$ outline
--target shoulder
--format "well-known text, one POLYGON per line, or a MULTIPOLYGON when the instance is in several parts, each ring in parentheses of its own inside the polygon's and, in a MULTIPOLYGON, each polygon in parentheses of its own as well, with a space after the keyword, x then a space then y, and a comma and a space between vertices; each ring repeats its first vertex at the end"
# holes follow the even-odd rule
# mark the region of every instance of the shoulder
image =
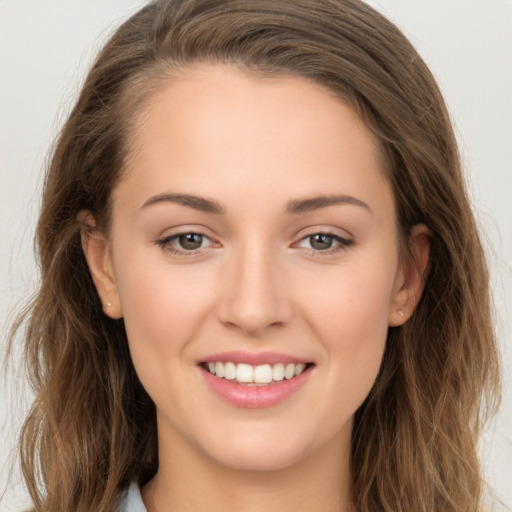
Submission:
POLYGON ((127 489, 120 495, 119 502, 116 512, 147 512, 142 499, 138 485, 136 483, 132 483, 128 489, 127 489))

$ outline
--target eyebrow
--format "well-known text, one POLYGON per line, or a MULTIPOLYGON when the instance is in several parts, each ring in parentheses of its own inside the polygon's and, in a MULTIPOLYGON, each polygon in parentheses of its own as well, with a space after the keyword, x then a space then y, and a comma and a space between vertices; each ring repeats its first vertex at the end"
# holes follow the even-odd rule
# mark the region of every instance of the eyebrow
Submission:
POLYGON ((367 210, 368 212, 373 213, 370 207, 363 201, 355 197, 348 195, 331 195, 327 196, 321 196, 299 200, 290 201, 285 212, 293 214, 300 214, 335 205, 342 205, 344 204, 358 206, 367 210))
MULTIPOLYGON (((221 204, 216 201, 199 196, 189 194, 171 193, 164 193, 153 196, 146 200, 140 209, 144 209, 155 204, 170 202, 185 206, 203 212, 217 214, 222 214, 226 212, 221 204)), ((374 213, 366 203, 359 199, 349 195, 333 195, 331 196, 318 196, 316 197, 290 201, 287 206, 286 212, 290 214, 300 214, 335 205, 340 205, 347 204, 361 207, 372 213, 374 213)))
POLYGON ((224 208, 217 202, 203 197, 188 194, 170 193, 163 193, 151 197, 147 200, 145 202, 140 209, 143 209, 155 204, 170 202, 191 208, 199 211, 208 213, 221 214, 225 212, 224 208))

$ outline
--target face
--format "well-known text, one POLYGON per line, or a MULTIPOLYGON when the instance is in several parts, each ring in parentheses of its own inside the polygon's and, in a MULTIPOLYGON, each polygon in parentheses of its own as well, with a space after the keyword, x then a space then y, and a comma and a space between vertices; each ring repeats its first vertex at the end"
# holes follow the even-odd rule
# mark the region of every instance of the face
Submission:
POLYGON ((134 148, 124 177, 113 193, 112 228, 108 238, 86 253, 100 296, 113 305, 104 311, 112 317, 123 317, 135 368, 144 387, 156 404, 160 446, 182 447, 233 468, 280 469, 325 449, 343 449, 350 437, 353 415, 370 391, 380 367, 389 325, 398 325, 409 317, 410 293, 407 274, 400 263, 394 202, 374 138, 354 111, 322 87, 297 77, 255 78, 231 67, 201 67, 187 71, 172 81, 146 104, 133 135, 134 148))

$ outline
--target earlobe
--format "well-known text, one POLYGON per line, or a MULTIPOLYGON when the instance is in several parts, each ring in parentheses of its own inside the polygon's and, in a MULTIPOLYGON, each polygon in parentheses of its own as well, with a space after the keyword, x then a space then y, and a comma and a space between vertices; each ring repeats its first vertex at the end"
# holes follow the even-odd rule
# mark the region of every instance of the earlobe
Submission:
POLYGON ((400 281, 394 294, 389 313, 389 326, 398 326, 403 324, 409 319, 421 298, 425 286, 426 278, 428 274, 430 243, 432 234, 429 228, 423 224, 418 224, 412 228, 408 239, 410 259, 404 261, 400 277, 400 281))
POLYGON ((77 217, 81 225, 81 242, 83 251, 94 283, 103 306, 103 309, 106 315, 114 319, 118 319, 122 317, 122 313, 115 278, 112 267, 107 238, 101 231, 97 229, 95 218, 90 212, 82 211, 77 217))

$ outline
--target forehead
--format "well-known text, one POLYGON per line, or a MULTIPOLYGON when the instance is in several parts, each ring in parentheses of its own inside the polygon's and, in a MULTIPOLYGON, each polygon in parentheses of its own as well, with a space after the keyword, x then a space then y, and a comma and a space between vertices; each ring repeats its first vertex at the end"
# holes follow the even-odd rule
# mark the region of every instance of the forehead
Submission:
POLYGON ((127 165, 126 182, 130 183, 139 203, 146 196, 169 190, 186 193, 199 190, 205 195, 215 195, 220 191, 228 196, 257 196, 268 199, 283 196, 282 200, 319 194, 333 193, 348 194, 357 192, 366 195, 373 191, 383 191, 387 185, 378 143, 361 119, 351 107, 325 88, 304 78, 287 76, 265 77, 250 75, 233 66, 199 66, 182 72, 169 80, 141 109, 132 136, 132 149, 127 165))

